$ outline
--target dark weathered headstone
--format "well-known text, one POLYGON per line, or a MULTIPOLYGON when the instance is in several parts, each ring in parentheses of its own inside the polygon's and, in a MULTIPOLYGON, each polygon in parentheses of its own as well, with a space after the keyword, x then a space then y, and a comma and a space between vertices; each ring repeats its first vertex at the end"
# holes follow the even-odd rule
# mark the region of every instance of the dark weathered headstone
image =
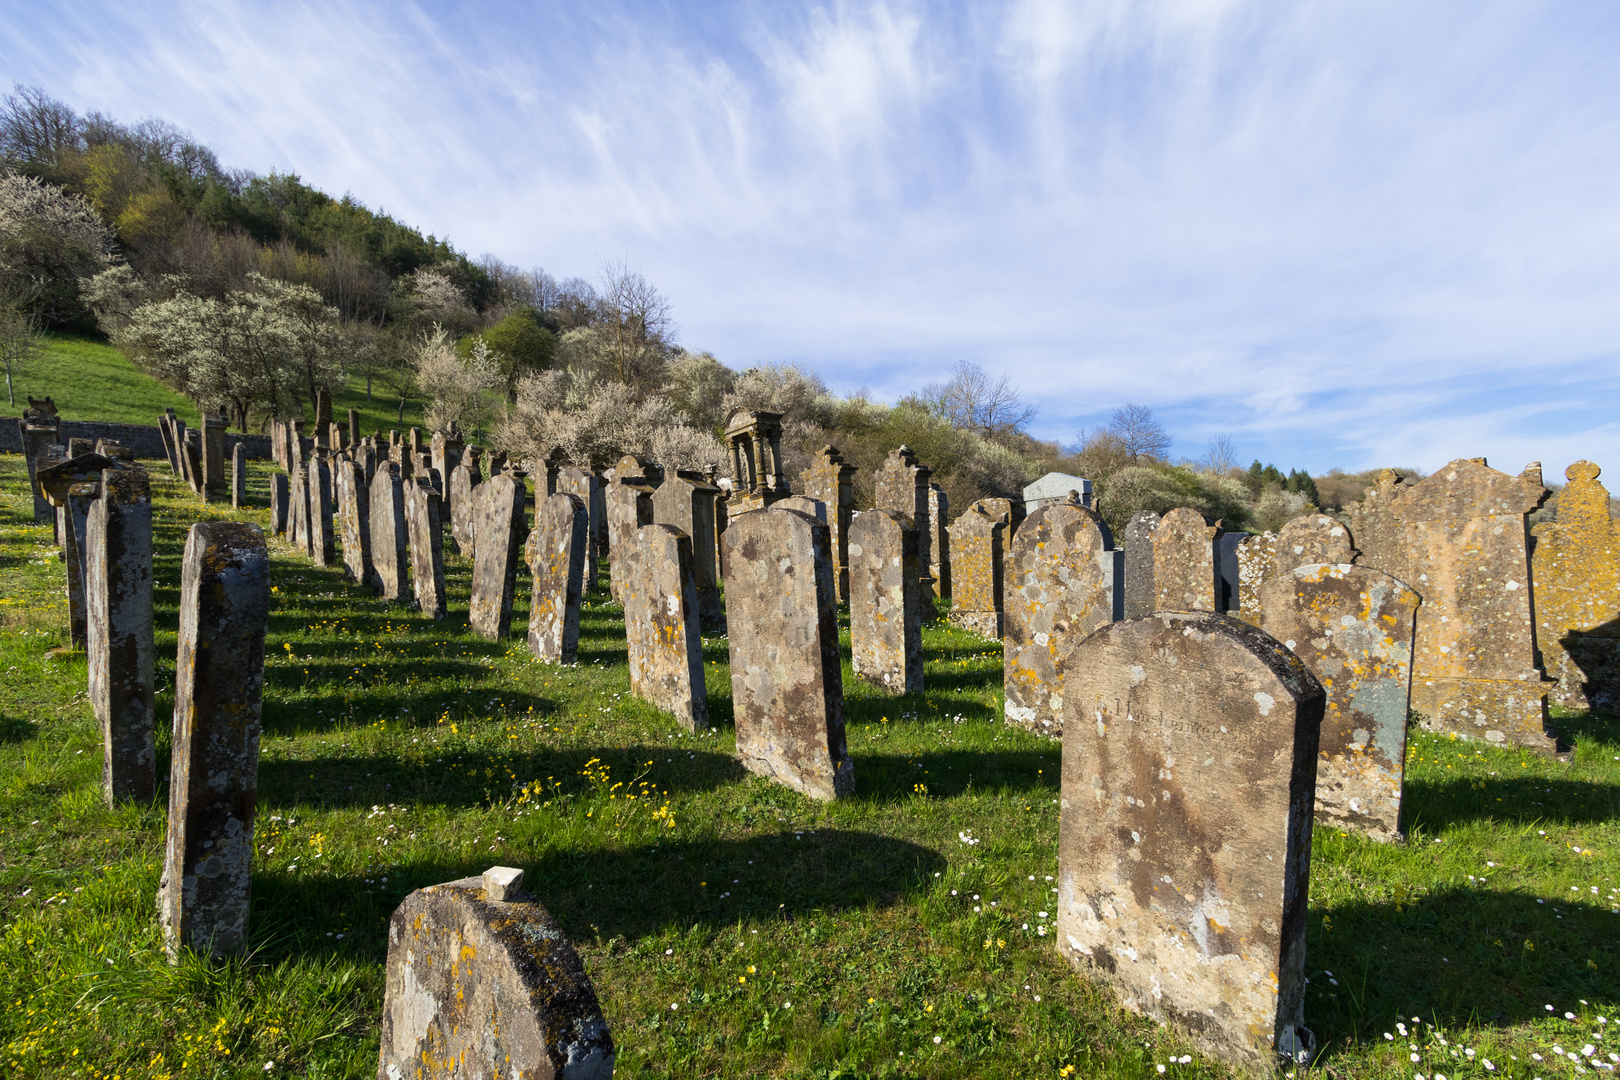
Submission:
POLYGON ((1118 583, 1117 564, 1107 525, 1096 512, 1076 501, 1048 502, 1026 518, 1009 545, 1005 565, 1004 598, 1004 709, 1006 722, 1054 737, 1063 733, 1067 711, 1062 690, 1063 665, 1072 646, 1116 617, 1118 583))
POLYGON ((1056 931, 1059 951, 1077 967, 1109 982, 1125 1007, 1177 1026, 1202 1052, 1266 1075, 1280 1057, 1291 1064, 1309 1060, 1315 1041, 1304 1022, 1306 912, 1318 739, 1325 699, 1322 688, 1300 660, 1269 635, 1227 615, 1203 612, 1167 612, 1105 626, 1078 644, 1066 664, 1065 701, 1056 931))
POLYGON ((407 527, 405 519, 403 482, 396 462, 380 462, 369 488, 368 522, 370 535, 370 553, 373 572, 372 587, 381 598, 392 603, 404 604, 408 601, 407 566, 407 527))
POLYGON ((95 453, 94 440, 86 437, 73 437, 68 440, 68 455, 69 459, 95 453))
POLYGON ((1125 580, 1124 585, 1124 619, 1138 618, 1156 610, 1156 594, 1154 579, 1153 535, 1160 521, 1160 514, 1145 509, 1134 515, 1126 526, 1124 537, 1125 580))
POLYGON ((103 795, 108 805, 150 801, 155 793, 153 554, 150 486, 147 474, 141 469, 109 469, 102 473, 101 494, 90 507, 86 531, 86 638, 89 695, 93 711, 101 725, 104 747, 103 795))
POLYGON ((351 447, 358 446, 361 440, 358 411, 350 407, 347 411, 348 443, 351 447))
POLYGON ((522 478, 510 471, 494 476, 483 485, 484 492, 477 505, 476 544, 468 624, 474 633, 489 640, 503 640, 509 635, 517 574, 524 534, 524 510, 527 494, 522 478))
POLYGON ((33 493, 34 520, 36 524, 48 524, 55 520, 55 511, 35 479, 36 461, 49 447, 60 444, 60 422, 39 420, 23 423, 24 452, 30 485, 33 493))
POLYGON ((239 509, 246 506, 246 487, 247 471, 245 445, 239 441, 234 446, 232 452, 231 494, 232 508, 239 509))
POLYGON ((581 499, 586 509, 587 517, 587 532, 584 568, 583 589, 588 592, 598 589, 598 575, 599 561, 602 551, 599 545, 599 519, 604 510, 601 488, 601 478, 590 470, 581 468, 564 468, 558 473, 558 492, 574 494, 581 499))
POLYGON ((172 422, 174 418, 172 409, 168 409, 164 414, 159 417, 158 427, 164 450, 166 459, 173 473, 177 473, 179 465, 174 438, 174 432, 172 422))
POLYGON ((930 597, 934 584, 930 569, 932 560, 929 488, 931 469, 920 464, 909 446, 902 445, 888 454, 884 464, 874 475, 874 504, 876 508, 903 514, 918 532, 918 572, 930 597))
POLYGON ((311 456, 307 474, 307 488, 309 515, 308 551, 314 564, 319 567, 333 566, 337 560, 333 520, 333 507, 332 474, 327 451, 318 450, 311 456))
POLYGON ((933 594, 948 601, 952 596, 952 564, 949 536, 948 516, 949 508, 946 493, 936 484, 929 484, 929 522, 930 574, 934 580, 933 594))
POLYGON ((853 477, 858 470, 856 466, 846 463, 837 447, 827 445, 820 450, 810 466, 801 473, 800 483, 805 495, 823 502, 827 508, 827 522, 834 561, 834 580, 837 599, 841 604, 848 598, 848 532, 854 509, 853 477))
POLYGON ((1221 583, 1216 560, 1216 543, 1222 532, 1219 525, 1210 526, 1200 512, 1189 508, 1176 508, 1164 515, 1153 533, 1155 610, 1176 611, 1220 611, 1221 583))
POLYGON ((478 876, 412 891, 394 912, 390 924, 377 1080, 612 1080, 615 1046, 590 980, 555 919, 521 887, 521 870, 497 866, 478 876))
POLYGON ((225 472, 225 461, 224 446, 227 423, 225 416, 203 416, 202 477, 204 501, 224 501, 228 493, 228 479, 225 472))
POLYGON ((528 642, 532 655, 543 661, 566 664, 576 663, 586 558, 591 541, 585 500, 569 491, 559 491, 538 503, 535 524, 525 544, 525 558, 532 580, 528 642))
POLYGON ((170 960, 176 961, 183 947, 214 957, 243 953, 247 946, 264 659, 269 600, 268 561, 264 536, 256 526, 233 522, 202 522, 192 526, 183 553, 168 824, 163 874, 159 891, 159 912, 170 960))
POLYGON ((653 522, 672 526, 689 536, 692 542, 699 614, 703 629, 711 631, 721 629, 725 622, 715 558, 715 495, 719 492, 697 471, 677 470, 666 478, 652 495, 653 522))
POLYGON ((1010 529, 1010 512, 1003 506, 1009 499, 975 501, 949 528, 953 564, 952 609, 948 618, 951 623, 986 637, 999 639, 1003 632, 1004 594, 1004 555, 1010 529))
POLYGON ((650 523, 630 535, 618 534, 622 542, 615 555, 616 572, 622 572, 620 597, 624 607, 631 686, 634 695, 673 715, 688 730, 703 730, 709 726, 695 575, 690 538, 672 526, 650 523))
POLYGON ((375 589, 375 576, 372 568, 369 485, 365 478, 363 464, 345 458, 338 461, 334 468, 335 486, 338 496, 338 521, 346 576, 351 580, 375 589))
POLYGON ((64 529, 67 596, 71 646, 76 649, 85 649, 87 642, 87 631, 85 597, 87 574, 86 560, 88 515, 91 507, 100 495, 99 482, 75 484, 69 487, 64 507, 64 529))
POLYGON ((734 517, 724 535, 728 567, 727 597, 730 608, 729 653, 738 755, 746 769, 817 799, 829 800, 854 794, 853 766, 846 743, 836 603, 828 526, 794 511, 775 507, 734 517))
POLYGON ((418 609, 434 621, 447 615, 440 494, 425 476, 417 476, 404 487, 408 539, 412 568, 413 589, 418 609))
POLYGON ((1317 818, 1386 841, 1403 837, 1402 798, 1414 627, 1419 598, 1411 589, 1383 572, 1345 563, 1313 564, 1287 569, 1261 589, 1262 628, 1296 654, 1317 677, 1327 692, 1325 718, 1321 728, 1316 788, 1317 818))
POLYGON ((917 568, 920 538, 910 519, 899 512, 878 508, 861 513, 850 525, 849 543, 851 664, 854 674, 893 693, 920 692, 924 686, 921 646, 921 611, 927 592, 917 568))
POLYGON ((287 530, 290 501, 288 482, 288 478, 284 473, 276 472, 271 477, 270 520, 272 535, 284 536, 287 530))

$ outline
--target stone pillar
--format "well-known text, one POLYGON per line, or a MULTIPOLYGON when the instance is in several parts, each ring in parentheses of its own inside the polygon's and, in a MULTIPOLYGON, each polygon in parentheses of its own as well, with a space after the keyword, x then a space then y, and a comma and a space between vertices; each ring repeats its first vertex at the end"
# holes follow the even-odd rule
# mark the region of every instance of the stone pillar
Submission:
POLYGON ((107 469, 102 472, 101 494, 90 507, 86 530, 86 638, 89 695, 93 711, 101 725, 104 747, 103 795, 108 805, 151 801, 155 792, 153 554, 149 476, 141 469, 107 469))
POLYGON ((270 524, 273 535, 284 536, 287 531, 289 504, 288 477, 283 473, 278 472, 271 475, 270 524))
POLYGON ((461 556, 471 559, 475 551, 475 532, 477 519, 473 491, 483 482, 478 459, 481 451, 478 447, 467 447, 457 464, 446 478, 452 537, 461 556))
POLYGON ((1144 510, 1134 515, 1126 527, 1124 535, 1125 549, 1124 615, 1126 619, 1139 618, 1156 610, 1156 592, 1154 580, 1154 562, 1153 537, 1161 516, 1154 511, 1144 510))
POLYGON ((884 464, 874 476, 874 507, 905 515, 919 534, 917 558, 919 575, 923 580, 925 591, 931 597, 934 583, 929 571, 932 561, 929 491, 930 468, 920 464, 909 446, 903 445, 889 453, 884 464))
POLYGON ((849 539, 851 664, 854 674, 894 694, 920 692, 923 686, 920 622, 924 593, 917 567, 918 534, 904 514, 880 509, 863 512, 852 522, 849 539))
POLYGON ((332 473, 328 453, 322 449, 312 454, 308 474, 308 495, 311 526, 309 548, 310 556, 317 567, 333 566, 337 560, 333 520, 333 500, 332 473))
POLYGON ((931 561, 929 571, 933 579, 933 595, 946 600, 952 597, 951 555, 947 517, 949 509, 946 493, 937 484, 930 484, 928 491, 929 508, 930 552, 931 561))
POLYGON ((698 600, 699 617, 705 631, 717 631, 725 625, 725 618, 714 555, 716 549, 715 528, 715 497, 719 490, 709 484, 703 474, 695 471, 677 470, 673 476, 668 476, 652 495, 653 522, 674 526, 691 538, 698 600))
POLYGON ((485 485, 484 496, 477 502, 478 520, 475 527, 476 541, 469 616, 469 628, 478 636, 491 640, 503 640, 509 635, 519 559, 524 535, 524 507, 527 495, 522 476, 513 471, 507 471, 491 478, 485 485))
POLYGON ((1216 557, 1216 544, 1222 534, 1219 524, 1209 526, 1201 512, 1185 507, 1172 510, 1163 516, 1153 533, 1154 571, 1154 611, 1221 611, 1221 588, 1216 557))
POLYGON ((224 444, 227 425, 227 418, 215 415, 203 417, 202 478, 204 501, 224 501, 228 491, 225 470, 224 444))
POLYGON ((622 533, 615 560, 625 615, 631 688, 634 695, 673 715, 689 731, 705 730, 709 724, 691 538, 670 525, 649 524, 631 533, 622 533))
POLYGON ((588 514, 585 500, 573 492, 561 491, 539 502, 534 526, 525 545, 525 561, 529 569, 532 583, 528 644, 533 656, 545 662, 576 664, 581 602, 583 593, 587 555, 591 545, 588 514))
POLYGON ((633 476, 627 478, 617 473, 608 489, 606 497, 610 540, 609 549, 610 593, 615 600, 622 603, 625 571, 621 566, 621 554, 632 547, 634 535, 641 528, 654 522, 652 498, 654 489, 633 476))
POLYGON ((214 958, 243 953, 247 947, 264 660, 269 600, 268 560, 263 533, 254 525, 219 521, 193 524, 187 539, 182 568, 168 829, 158 908, 171 962, 184 947, 214 958))
POLYGON ((49 422, 39 421, 23 423, 24 453, 29 480, 33 495, 34 523, 39 524, 49 524, 55 520, 55 510, 36 481, 36 465, 38 457, 44 453, 47 447, 60 445, 60 424, 53 419, 49 422))
POLYGON ((363 465, 344 458, 336 464, 336 474, 342 481, 334 485, 338 492, 338 518, 346 576, 351 580, 376 590, 377 586, 371 558, 370 500, 369 484, 365 481, 363 465))
POLYGON ((603 506, 600 477, 592 471, 582 468, 565 468, 560 471, 557 482, 559 493, 573 494, 581 499, 586 509, 587 519, 587 528, 582 587, 586 592, 595 591, 598 587, 599 562, 601 551, 598 542, 598 525, 603 506))
POLYGON ((616 1054, 608 1026, 583 965, 552 916, 521 887, 522 870, 495 866, 481 875, 421 889, 409 894, 391 917, 377 1078, 384 1080, 407 1077, 435 1080, 477 1076, 572 1080, 611 1080, 616 1054))
POLYGON ((730 456, 735 487, 728 503, 728 512, 731 516, 766 507, 792 492, 782 469, 780 443, 782 413, 753 410, 736 413, 728 422, 725 438, 730 456))
POLYGON ((1061 694, 1076 722, 1064 727, 1055 935, 1059 951, 1077 968, 1111 985, 1122 1004, 1176 1027, 1203 1052, 1257 1075, 1309 1061, 1316 1041, 1303 1025, 1308 884, 1318 741, 1325 700, 1322 687, 1301 661, 1270 636, 1229 616, 1204 612, 1161 613, 1104 627, 1074 647, 1061 694))
POLYGON ((347 412, 348 440, 351 447, 358 446, 361 440, 358 411, 351 407, 347 412))
POLYGON ((233 509, 243 508, 247 505, 245 491, 247 470, 244 444, 239 441, 233 447, 232 458, 231 495, 233 509))
POLYGON ((952 624, 990 638, 1001 638, 1003 628, 1004 567, 1003 559, 1011 517, 1007 499, 989 499, 976 502, 949 527, 955 576, 949 620, 952 624))
POLYGON ((828 526, 791 510, 773 508, 732 519, 724 536, 731 573, 727 598, 731 613, 728 640, 738 755, 745 769, 823 801, 854 794, 853 766, 846 744, 836 603, 828 526))
POLYGON ((440 495, 426 477, 418 476, 404 486, 406 515, 412 571, 413 588, 418 608, 423 614, 435 620, 444 618, 447 612, 443 554, 443 536, 440 511, 440 495))
POLYGON ((407 526, 405 518, 403 481, 396 462, 380 462, 369 488, 368 520, 370 535, 370 553, 373 572, 372 587, 386 602, 407 604, 407 526))
POLYGON ((801 475, 800 483, 805 494, 826 504, 831 547, 834 561, 834 582, 837 599, 841 603, 848 600, 848 533, 854 509, 853 479, 858 467, 846 463, 837 447, 828 445, 822 448, 811 467, 801 475))
POLYGON ((1004 589, 1004 706, 1006 722, 1054 737, 1062 735, 1067 710, 1061 684, 1063 659, 1074 644, 1115 618, 1116 561, 1106 524, 1095 512, 1076 501, 1048 503, 1028 516, 1013 538, 1006 555, 1004 589))
POLYGON ((321 448, 332 449, 327 443, 333 418, 331 395, 329 388, 319 388, 316 393, 314 422, 316 445, 321 448))

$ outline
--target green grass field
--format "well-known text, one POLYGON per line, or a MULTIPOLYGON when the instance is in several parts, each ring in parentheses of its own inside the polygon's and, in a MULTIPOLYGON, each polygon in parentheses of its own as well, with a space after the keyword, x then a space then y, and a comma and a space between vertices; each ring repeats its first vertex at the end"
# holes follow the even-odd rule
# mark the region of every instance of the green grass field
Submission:
MULTIPOLYGON (((857 797, 822 806, 743 772, 735 761, 725 640, 705 641, 715 732, 694 737, 629 694, 621 612, 599 593, 588 597, 577 667, 537 664, 522 645, 528 597, 521 592, 511 640, 494 645, 466 632, 469 563, 447 554, 451 617, 438 623, 380 602, 274 540, 250 957, 234 964, 166 963, 154 912, 166 803, 106 809, 100 799, 100 739, 86 701, 84 662, 47 655, 66 642, 62 571, 47 528, 31 525, 20 457, 0 455, 0 1075, 26 1077, 374 1076, 388 915, 409 890, 503 865, 516 865, 580 950, 615 1033, 619 1077, 1227 1077, 1170 1029, 1128 1014, 1056 956, 1052 935, 1058 745, 1000 724, 1000 646, 938 625, 925 630, 927 692, 886 698, 844 672, 857 797)), ((1618 1011, 1620 748, 1600 720, 1566 718, 1577 751, 1567 765, 1414 732, 1406 793, 1415 823, 1409 844, 1388 847, 1323 829, 1313 850, 1307 1019, 1324 1049, 1313 1072, 1332 1077, 1568 1077, 1610 1061, 1609 1018, 1618 1011)), ((189 524, 233 511, 204 506, 160 467, 154 472, 161 768, 166 777, 180 551, 189 524)), ((248 492, 263 507, 270 474, 256 464, 248 492)), ((263 508, 239 515, 267 526, 263 508)))

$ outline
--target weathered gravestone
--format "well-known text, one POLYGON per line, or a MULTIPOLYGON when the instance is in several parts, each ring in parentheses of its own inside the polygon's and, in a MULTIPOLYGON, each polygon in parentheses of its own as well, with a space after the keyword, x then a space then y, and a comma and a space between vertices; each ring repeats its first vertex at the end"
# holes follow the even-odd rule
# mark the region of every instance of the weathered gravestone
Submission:
POLYGON ((598 589, 598 572, 601 553, 598 524, 603 510, 601 478, 591 470, 574 467, 560 469, 557 492, 572 494, 582 500, 587 516, 587 529, 584 559, 584 575, 582 588, 588 592, 598 589))
POLYGON ((479 462, 480 448, 466 447, 460 461, 447 478, 452 537, 461 556, 471 558, 475 550, 476 513, 473 492, 483 482, 479 462))
POLYGON ((225 472, 224 444, 227 425, 226 416, 204 415, 203 420, 202 473, 202 492, 205 501, 223 501, 227 496, 228 479, 225 472))
POLYGON ((351 447, 358 446, 361 440, 358 411, 350 407, 347 411, 348 442, 351 447))
POLYGON ((949 543, 948 516, 949 508, 946 493, 938 485, 930 484, 928 493, 929 507, 929 539, 930 561, 929 572, 933 579, 933 594, 948 601, 952 596, 952 555, 949 543))
POLYGON ((99 493, 101 473, 117 464, 111 459, 91 453, 70 457, 64 456, 60 448, 48 447, 35 462, 35 479, 39 488, 59 515, 58 529, 66 575, 66 593, 71 647, 82 650, 86 646, 85 597, 85 551, 88 511, 99 493))
POLYGON ((380 462, 369 488, 368 518, 373 589, 380 598, 392 603, 405 604, 407 600, 407 560, 408 536, 405 515, 403 482, 396 462, 380 462))
POLYGON ((929 489, 930 469, 920 464, 909 446, 903 445, 888 454, 884 464, 874 475, 874 507, 904 514, 918 533, 918 572, 927 595, 932 595, 934 582, 929 570, 932 561, 929 489))
POLYGON ((615 1056, 612 1038, 592 985, 579 958, 548 911, 521 888, 522 870, 495 866, 483 874, 417 890, 408 895, 391 917, 377 1080, 611 1080, 615 1056))
POLYGON ((333 525, 333 506, 332 473, 327 451, 318 450, 311 457, 307 472, 308 522, 308 553, 317 567, 328 567, 336 562, 336 544, 333 525))
POLYGON ((370 492, 363 464, 347 458, 339 458, 334 470, 338 500, 338 519, 346 577, 375 590, 375 574, 372 566, 370 516, 370 492))
POLYGON ((729 454, 734 487, 727 501, 728 514, 734 517, 742 513, 765 508, 792 493, 783 466, 780 446, 782 414, 758 410, 736 412, 729 420, 724 435, 729 454))
POLYGON ((1303 1024, 1306 912, 1318 735, 1325 699, 1321 686, 1301 661, 1266 633, 1228 616, 1203 612, 1165 612, 1104 627, 1076 646, 1067 664, 1063 694, 1070 720, 1063 734, 1057 926, 1058 950, 1077 967, 1106 979, 1126 1007, 1175 1025, 1205 1053, 1268 1076, 1279 1055, 1292 1063, 1308 1060, 1315 1040, 1303 1024))
POLYGON ((1134 515, 1127 524, 1124 534, 1124 561, 1125 571, 1123 617, 1127 619, 1139 618, 1156 610, 1156 593, 1154 579, 1154 560, 1153 537, 1161 516, 1154 511, 1144 510, 1134 515))
POLYGON ((36 481, 36 462, 48 447, 60 445, 60 422, 53 416, 25 415, 23 429, 24 452, 30 486, 33 493, 34 520, 36 524, 48 524, 55 520, 55 510, 36 481))
POLYGON ((732 518, 725 535, 730 613, 729 650, 738 755, 746 769, 817 799, 829 800, 854 794, 853 765, 846 746, 839 644, 829 528, 809 517, 778 506, 732 518))
POLYGON ((441 491, 448 501, 448 486, 453 471, 460 463, 465 447, 458 432, 437 430, 432 433, 430 443, 432 467, 442 485, 441 491))
POLYGON ((1354 829, 1384 842, 1404 836, 1401 812, 1413 640, 1419 597, 1404 584, 1380 571, 1343 562, 1290 567, 1261 588, 1262 625, 1265 631, 1295 653, 1317 677, 1328 695, 1319 739, 1315 807, 1317 817, 1338 827, 1354 829))
POLYGON ((101 726, 104 746, 103 794, 107 804, 151 801, 155 791, 153 556, 150 484, 144 469, 107 469, 102 473, 101 494, 90 507, 86 531, 86 639, 89 694, 92 708, 101 726))
POLYGON ((1004 554, 1010 531, 1010 511, 1003 506, 1009 499, 978 500, 949 526, 954 576, 950 623, 987 637, 1001 638, 1003 630, 1004 554))
POLYGON ((626 456, 615 469, 615 475, 608 487, 606 498, 609 529, 609 552, 610 594, 618 603, 624 604, 624 587, 626 570, 621 565, 621 555, 633 548, 635 534, 643 527, 653 523, 653 487, 643 479, 645 462, 626 456))
POLYGON ((1164 515, 1153 533, 1154 573, 1154 610, 1175 611, 1220 611, 1221 590, 1214 546, 1222 533, 1219 525, 1210 526, 1199 511, 1188 508, 1177 508, 1164 515))
POLYGON ((1548 676, 1557 681, 1550 693, 1561 706, 1574 710, 1620 710, 1620 525, 1612 517, 1610 494, 1599 480, 1600 468, 1591 462, 1577 461, 1566 469, 1567 484, 1558 495, 1556 520, 1534 526, 1533 575, 1537 640, 1548 676))
POLYGON ((708 483, 702 472, 677 470, 667 477, 652 494, 653 523, 672 525, 691 538, 700 622, 705 630, 718 630, 724 627, 725 621, 715 557, 715 498, 719 489, 708 483))
POLYGON ((586 558, 590 547, 589 519, 584 499, 568 491, 560 491, 540 501, 534 526, 525 545, 525 558, 532 580, 528 644, 536 659, 563 664, 576 663, 586 558))
POLYGON ((696 583, 690 537, 671 526, 650 523, 628 536, 617 534, 621 542, 615 553, 615 564, 623 574, 620 587, 626 628, 631 688, 634 695, 675 716, 686 729, 696 731, 709 727, 696 583))
POLYGON ((851 666, 855 675, 892 693, 922 692, 923 672, 920 621, 927 587, 917 571, 920 536, 909 518, 895 511, 876 509, 863 512, 851 524, 849 540, 851 666))
POLYGON ((1014 536, 1005 560, 1004 635, 1004 709, 1006 722, 1057 738, 1064 732, 1067 710, 1062 686, 1063 664, 1072 645, 1120 615, 1118 552, 1111 548, 1112 539, 1104 519, 1075 500, 1047 504, 1027 517, 1014 536))
POLYGON ((242 953, 247 947, 264 657, 269 599, 268 561, 264 536, 256 526, 232 522, 205 522, 192 525, 183 556, 168 823, 163 874, 159 888, 159 914, 171 963, 184 947, 215 957, 242 953))
POLYGON ((1546 496, 1537 462, 1516 477, 1488 468, 1483 459, 1458 459, 1422 480, 1408 484, 1386 469, 1361 503, 1350 506, 1350 532, 1361 551, 1359 563, 1391 574, 1419 593, 1424 602, 1418 614, 1411 705, 1427 729, 1554 754, 1557 742, 1546 731, 1546 688, 1536 655, 1526 517, 1546 496))
MULTIPOLYGON (((167 408, 158 420, 158 427, 165 454, 166 459, 172 473, 178 471, 178 462, 174 437, 173 422, 175 418, 173 408, 167 408)), ((274 424, 272 419, 272 430, 274 424)))
POLYGON ((404 485, 405 508, 413 587, 417 608, 434 621, 447 615, 440 496, 427 477, 419 475, 404 485))
POLYGON ((1236 616, 1253 625, 1261 625, 1260 590, 1277 575, 1277 534, 1269 531, 1250 535, 1241 542, 1236 553, 1239 569, 1239 607, 1236 616))
POLYGON ((206 496, 204 481, 202 434, 196 429, 188 429, 183 432, 182 451, 183 476, 194 493, 206 496))
POLYGON ((245 445, 239 441, 233 446, 232 455, 231 490, 232 508, 239 509, 246 506, 246 485, 247 473, 245 445))
POLYGON ((483 494, 477 505, 478 519, 475 527, 476 545, 469 615, 469 624, 474 633, 489 640, 503 640, 509 635, 519 559, 524 538, 524 510, 527 494, 522 475, 510 470, 493 477, 483 485, 483 494))
POLYGON ((272 473, 270 484, 270 522, 272 535, 284 536, 287 530, 289 505, 288 477, 283 473, 272 473))
POLYGON ((827 445, 820 450, 810 466, 801 473, 800 483, 805 495, 820 501, 826 506, 826 523, 830 531, 829 541, 834 558, 834 581, 837 600, 841 603, 848 599, 848 533, 854 510, 853 477, 858 470, 856 466, 846 463, 837 447, 827 445))
POLYGON ((308 509, 308 498, 305 468, 299 463, 289 475, 289 511, 286 534, 288 542, 307 555, 308 509))

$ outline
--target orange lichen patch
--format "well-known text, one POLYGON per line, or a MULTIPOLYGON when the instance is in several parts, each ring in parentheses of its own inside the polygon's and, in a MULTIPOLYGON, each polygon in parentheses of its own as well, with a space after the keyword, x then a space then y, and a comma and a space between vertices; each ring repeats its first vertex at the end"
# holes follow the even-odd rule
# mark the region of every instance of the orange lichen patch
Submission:
POLYGON ((1534 529, 1535 545, 1532 565, 1537 638, 1547 674, 1558 683, 1551 694, 1562 705, 1571 709, 1612 708, 1620 704, 1620 523, 1613 519, 1610 494, 1599 480, 1600 468, 1591 462, 1578 461, 1565 470, 1568 483, 1558 495, 1556 521, 1539 523, 1534 529))

